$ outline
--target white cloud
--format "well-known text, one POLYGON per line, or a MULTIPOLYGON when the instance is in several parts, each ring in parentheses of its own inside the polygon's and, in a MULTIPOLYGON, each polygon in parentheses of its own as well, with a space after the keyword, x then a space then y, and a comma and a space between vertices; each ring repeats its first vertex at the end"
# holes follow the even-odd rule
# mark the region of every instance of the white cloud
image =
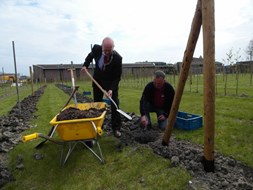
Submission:
MULTIPOLYGON (((14 1, 2 0, 0 6, 0 23, 1 27, 0 34, 0 66, 4 68, 7 72, 13 72, 13 62, 11 42, 15 40, 18 71, 25 74, 29 74, 29 66, 36 64, 65 63, 70 63, 71 59, 75 63, 81 63, 90 50, 90 44, 100 43, 105 36, 111 36, 115 41, 116 49, 123 57, 126 63, 141 61, 158 61, 173 62, 182 61, 191 27, 191 24, 195 11, 197 0, 180 0, 176 1, 160 0, 137 0, 120 1, 114 0, 101 1, 65 0, 18 0, 14 1)), ((249 42, 253 37, 253 17, 252 8, 253 2, 250 0, 222 0, 215 1, 216 43, 216 59, 220 61, 226 56, 226 52, 231 48, 238 49, 238 48, 245 49, 249 42)), ((194 56, 199 57, 202 53, 202 35, 201 33, 194 56)))

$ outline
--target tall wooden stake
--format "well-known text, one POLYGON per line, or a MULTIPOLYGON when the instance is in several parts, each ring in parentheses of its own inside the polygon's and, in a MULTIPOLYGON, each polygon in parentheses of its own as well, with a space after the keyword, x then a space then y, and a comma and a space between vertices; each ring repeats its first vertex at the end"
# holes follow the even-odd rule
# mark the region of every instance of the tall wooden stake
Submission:
POLYGON ((204 126, 204 156, 202 162, 204 166, 205 171, 210 172, 214 172, 214 146, 215 112, 215 29, 214 6, 214 0, 202 0, 202 12, 203 20, 202 19, 203 26, 203 36, 204 58, 204 126))
MULTIPOLYGON (((73 71, 75 70, 75 69, 73 65, 73 61, 71 61, 72 68, 68 69, 70 71, 72 83, 72 91, 74 91, 75 87, 75 80, 73 71)), ((74 93, 73 98, 74 96, 74 101, 76 108, 78 107, 77 102, 76 93, 74 93)))
POLYGON ((33 76, 32 67, 31 66, 29 67, 30 73, 31 86, 32 92, 32 96, 34 96, 34 91, 33 80, 33 76))
POLYGON ((173 127, 175 123, 178 110, 181 99, 184 89, 185 84, 188 76, 190 65, 193 59, 193 56, 197 42, 199 35, 202 23, 202 15, 201 11, 202 5, 202 1, 198 0, 194 17, 192 23, 191 29, 183 59, 182 67, 180 73, 178 84, 173 102, 168 120, 168 124, 165 130, 163 138, 162 145, 168 145, 171 135, 173 127))
POLYGON ((17 95, 18 103, 17 101, 19 112, 20 115, 21 113, 21 106, 20 102, 19 89, 17 70, 16 62, 15 49, 15 45, 14 41, 12 41, 13 53, 14 63, 15 73, 16 87, 17 95))

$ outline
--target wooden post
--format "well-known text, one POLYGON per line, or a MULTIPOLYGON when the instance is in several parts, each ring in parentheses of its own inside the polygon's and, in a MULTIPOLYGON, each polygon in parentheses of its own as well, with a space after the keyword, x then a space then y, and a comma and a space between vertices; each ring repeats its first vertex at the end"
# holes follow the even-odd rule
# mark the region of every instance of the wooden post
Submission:
MULTIPOLYGON (((75 80, 73 71, 75 70, 74 65, 73 67, 73 62, 71 61, 72 68, 68 69, 70 71, 72 83, 72 91, 74 91, 75 87, 75 80)), ((76 94, 75 92, 73 96, 74 98, 74 102, 76 107, 79 107, 77 105, 77 101, 76 94)))
POLYGON ((239 69, 237 63, 236 66, 236 96, 238 96, 238 90, 239 76, 239 69))
POLYGON ((218 77, 216 73, 215 78, 216 78, 215 83, 215 92, 217 96, 218 93, 218 77))
POLYGON ((33 78, 32 67, 30 65, 29 70, 30 68, 30 74, 31 86, 32 92, 32 96, 34 96, 34 91, 33 82, 33 78))
POLYGON ((191 93, 192 81, 192 69, 191 66, 189 72, 190 70, 190 77, 189 81, 190 91, 191 93))
POLYGON ((168 124, 165 130, 163 138, 162 145, 168 145, 171 135, 173 127, 174 126, 178 110, 181 99, 184 89, 185 84, 187 79, 190 66, 191 63, 193 58, 194 51, 196 46, 200 31, 202 22, 202 15, 201 11, 202 5, 202 1, 198 0, 194 17, 192 23, 191 29, 183 59, 182 67, 180 73, 178 84, 173 102, 168 120, 168 124))
POLYGON ((199 73, 197 73, 197 88, 196 92, 198 93, 199 92, 198 88, 199 80, 199 73))
MULTIPOLYGON (((251 58, 251 62, 250 62, 250 86, 252 86, 252 78, 253 78, 253 62, 252 62, 252 58, 251 58)), ((251 56, 252 57, 252 56, 251 56)))
POLYGON ((206 172, 214 172, 214 143, 215 121, 215 29, 214 6, 214 0, 202 0, 202 15, 203 31, 204 63, 204 155, 202 163, 206 172))
POLYGON ((12 41, 13 53, 14 62, 15 74, 16 87, 17 95, 18 103, 17 101, 19 112, 19 114, 21 114, 21 110, 20 97, 19 90, 19 86, 17 85, 19 85, 18 81, 19 83, 17 72, 16 60, 15 51, 15 45, 14 41, 12 41))

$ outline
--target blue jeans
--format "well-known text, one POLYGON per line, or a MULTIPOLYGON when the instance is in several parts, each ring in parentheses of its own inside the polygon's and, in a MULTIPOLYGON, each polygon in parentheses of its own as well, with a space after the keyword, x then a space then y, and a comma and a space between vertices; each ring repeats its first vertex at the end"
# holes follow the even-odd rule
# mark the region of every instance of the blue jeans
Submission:
POLYGON ((160 108, 157 108, 150 104, 151 103, 146 103, 145 105, 146 115, 148 122, 148 127, 151 127, 152 126, 150 114, 151 113, 153 112, 156 113, 157 117, 157 121, 160 129, 165 129, 167 125, 167 119, 168 121, 167 117, 165 120, 158 120, 158 118, 159 116, 164 114, 164 110, 160 108))

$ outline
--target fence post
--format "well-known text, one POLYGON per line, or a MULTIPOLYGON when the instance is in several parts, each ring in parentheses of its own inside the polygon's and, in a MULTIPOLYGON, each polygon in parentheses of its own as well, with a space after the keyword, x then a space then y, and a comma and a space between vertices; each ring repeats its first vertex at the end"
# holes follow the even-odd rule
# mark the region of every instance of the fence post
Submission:
POLYGON ((17 94, 18 104, 19 114, 21 114, 21 108, 19 94, 18 78, 17 73, 16 61, 15 50, 15 45, 13 40, 12 42, 13 50, 14 64, 15 72, 16 84, 16 88, 17 94))
POLYGON ((33 81, 33 75, 32 68, 30 65, 29 70, 30 68, 30 74, 31 86, 32 92, 32 96, 34 96, 34 92, 33 81))
POLYGON ((203 158, 202 163, 206 172, 214 172, 214 143, 215 121, 215 29, 214 6, 214 0, 203 0, 202 7, 202 11, 203 21, 202 19, 203 27, 203 31, 204 67, 204 154, 203 158))

